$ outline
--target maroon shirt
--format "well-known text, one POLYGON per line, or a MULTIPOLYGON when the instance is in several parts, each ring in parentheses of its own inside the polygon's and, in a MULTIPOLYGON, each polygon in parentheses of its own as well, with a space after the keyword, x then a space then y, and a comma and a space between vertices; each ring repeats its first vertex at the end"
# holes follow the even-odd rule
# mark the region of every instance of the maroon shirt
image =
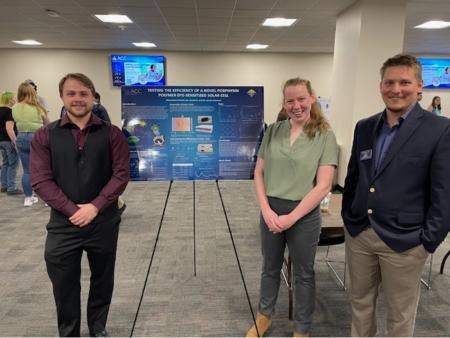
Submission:
MULTIPOLYGON (((50 206, 68 217, 70 217, 79 209, 76 204, 67 197, 53 179, 53 175, 51 165, 51 155, 48 126, 44 126, 36 131, 31 144, 30 165, 31 182, 33 190, 50 206)), ((99 212, 106 208, 118 198, 124 191, 129 180, 129 151, 127 142, 124 136, 118 127, 111 125, 110 140, 112 160, 112 175, 110 180, 103 188, 95 199, 89 202, 96 206, 99 212)), ((70 125, 71 130, 79 149, 83 148, 92 125, 99 125, 103 123, 99 118, 92 114, 90 119, 85 128, 81 129, 71 122, 66 113, 61 119, 61 126, 70 125)))

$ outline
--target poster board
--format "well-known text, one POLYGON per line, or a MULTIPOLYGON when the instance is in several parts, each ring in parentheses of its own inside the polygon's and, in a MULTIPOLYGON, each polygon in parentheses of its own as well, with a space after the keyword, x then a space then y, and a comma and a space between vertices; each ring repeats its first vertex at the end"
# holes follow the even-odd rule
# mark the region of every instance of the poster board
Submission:
POLYGON ((256 158, 264 127, 263 110, 263 87, 169 86, 145 86, 141 87, 123 86, 122 91, 122 117, 123 131, 127 138, 130 148, 130 175, 132 180, 204 180, 227 179, 252 179, 256 158))

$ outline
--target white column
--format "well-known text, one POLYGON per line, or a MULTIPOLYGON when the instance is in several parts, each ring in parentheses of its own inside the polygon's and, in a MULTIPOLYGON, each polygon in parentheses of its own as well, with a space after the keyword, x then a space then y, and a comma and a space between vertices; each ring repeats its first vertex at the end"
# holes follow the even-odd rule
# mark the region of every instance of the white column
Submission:
POLYGON ((380 74, 379 70, 386 59, 403 51, 404 30, 406 11, 406 0, 360 0, 341 13, 337 19, 336 28, 332 80, 331 105, 331 123, 340 145, 338 184, 343 186, 351 150, 354 126, 358 120, 385 109, 379 93, 380 74))

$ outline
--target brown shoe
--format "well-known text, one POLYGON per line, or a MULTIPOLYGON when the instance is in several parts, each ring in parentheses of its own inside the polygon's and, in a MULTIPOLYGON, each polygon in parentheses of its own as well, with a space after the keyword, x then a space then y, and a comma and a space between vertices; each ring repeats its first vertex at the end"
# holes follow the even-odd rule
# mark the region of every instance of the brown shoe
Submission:
POLYGON ((256 318, 256 324, 258 328, 257 332, 256 328, 254 324, 248 331, 246 335, 246 337, 256 337, 262 337, 267 330, 268 330, 272 323, 272 321, 271 317, 262 314, 258 312, 256 318), (257 335, 259 331, 259 336, 257 335))
POLYGON ((309 333, 304 333, 294 332, 293 335, 293 337, 309 337, 309 333))

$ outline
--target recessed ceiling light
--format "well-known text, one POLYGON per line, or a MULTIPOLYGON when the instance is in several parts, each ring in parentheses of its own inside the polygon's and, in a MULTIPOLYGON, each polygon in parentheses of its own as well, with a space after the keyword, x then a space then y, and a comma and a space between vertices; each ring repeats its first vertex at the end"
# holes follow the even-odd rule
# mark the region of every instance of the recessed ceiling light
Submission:
POLYGON ((118 24, 125 23, 132 23, 132 21, 129 17, 125 15, 114 14, 111 14, 107 15, 95 15, 95 17, 96 17, 103 22, 110 23, 120 23, 118 24))
POLYGON ((270 45, 260 44, 250 44, 245 47, 248 49, 256 49, 254 50, 260 49, 264 49, 268 47, 270 45))
POLYGON ((156 44, 149 42, 133 42, 133 46, 134 45, 138 47, 140 47, 149 48, 156 47, 156 44))
POLYGON ((297 20, 297 19, 277 18, 267 18, 263 23, 262 25, 264 26, 279 27, 287 27, 293 25, 297 20))
POLYGON ((11 42, 22 45, 41 45, 43 44, 35 40, 15 40, 11 42))
POLYGON ((441 29, 445 28, 450 27, 450 22, 434 20, 423 23, 423 24, 415 26, 414 28, 431 29, 441 29))

